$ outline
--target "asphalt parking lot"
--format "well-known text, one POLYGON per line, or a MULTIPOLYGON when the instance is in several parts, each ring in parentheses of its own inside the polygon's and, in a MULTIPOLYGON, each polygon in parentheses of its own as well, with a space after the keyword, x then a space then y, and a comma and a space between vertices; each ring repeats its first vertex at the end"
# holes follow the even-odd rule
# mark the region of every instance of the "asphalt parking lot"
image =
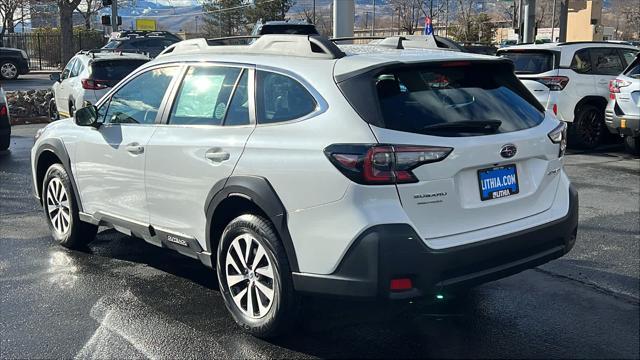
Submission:
POLYGON ((218 291, 214 273, 195 261, 105 228, 85 252, 71 251, 56 245, 50 237, 42 212, 32 197, 29 153, 36 129, 42 125, 14 126, 10 152, 0 154, 0 358, 197 358, 201 357, 300 358, 324 357, 355 358, 453 357, 506 358, 640 358, 639 324, 640 248, 640 160, 626 155, 620 147, 612 146, 593 153, 573 153, 566 157, 566 169, 580 193, 580 225, 576 247, 566 256, 536 269, 477 287, 466 297, 452 300, 386 304, 329 299, 306 299, 297 331, 285 338, 267 342, 243 334, 228 315, 218 291))
POLYGON ((50 89, 54 82, 49 79, 49 73, 42 73, 38 72, 19 76, 17 80, 4 80, 0 82, 0 84, 5 91, 29 90, 32 89, 38 90, 45 89, 50 89))

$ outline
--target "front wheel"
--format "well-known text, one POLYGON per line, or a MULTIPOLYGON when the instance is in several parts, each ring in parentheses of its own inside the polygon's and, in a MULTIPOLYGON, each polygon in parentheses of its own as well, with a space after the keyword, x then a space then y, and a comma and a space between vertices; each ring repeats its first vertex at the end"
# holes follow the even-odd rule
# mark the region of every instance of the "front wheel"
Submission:
POLYGON ((7 80, 13 80, 17 78, 19 74, 17 65, 14 62, 10 61, 2 61, 4 62, 0 62, 0 79, 7 80))
POLYGON ((49 167, 46 173, 43 184, 42 195, 43 206, 48 225, 55 240, 63 246, 70 248, 81 248, 90 242, 95 238, 97 231, 97 226, 83 222, 79 218, 78 208, 69 177, 64 167, 60 164, 54 164, 49 167))
POLYGON ((586 104, 579 109, 573 123, 570 124, 568 130, 568 138, 570 145, 584 149, 592 149, 600 145, 604 136, 604 109, 594 105, 586 104))
POLYGON ((221 292, 227 308, 236 322, 248 332, 258 337, 267 338, 277 336, 291 327, 296 315, 298 304, 292 281, 291 272, 284 248, 269 221, 259 216, 248 214, 238 217, 229 223, 224 230, 217 251, 217 273, 221 292))
POLYGON ((52 122, 60 119, 56 104, 54 99, 51 99, 49 103, 49 107, 48 111, 49 117, 50 122, 52 122))
POLYGON ((627 136, 624 137, 624 143, 626 151, 633 155, 638 156, 640 156, 640 135, 635 137, 627 136))

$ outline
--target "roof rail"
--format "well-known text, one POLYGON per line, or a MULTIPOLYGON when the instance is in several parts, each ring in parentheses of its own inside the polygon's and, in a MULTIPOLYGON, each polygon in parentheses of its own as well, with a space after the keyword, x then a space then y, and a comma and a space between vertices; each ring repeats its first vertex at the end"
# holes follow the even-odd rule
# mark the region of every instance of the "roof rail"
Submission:
POLYGON ((90 57, 95 58, 95 54, 105 53, 120 54, 118 55, 129 54, 135 54, 144 55, 149 57, 149 53, 136 49, 129 49, 125 50, 117 49, 111 49, 97 48, 99 49, 82 50, 78 51, 75 55, 80 55, 80 54, 92 56, 90 57))
POLYGON ((318 35, 292 35, 271 34, 258 37, 249 36, 245 37, 221 38, 208 40, 203 38, 194 39, 182 41, 172 45, 167 48, 157 56, 162 56, 170 54, 179 54, 198 51, 203 51, 219 53, 256 54, 266 54, 326 59, 337 59, 346 56, 337 46, 326 38, 318 35), (232 39, 257 39, 249 45, 216 45, 215 42, 223 42, 232 39))
MULTIPOLYGON (((557 43, 557 46, 573 45, 580 44, 601 44, 620 45, 626 45, 624 44, 617 44, 613 42, 605 41, 573 41, 571 42, 563 42, 557 43)), ((632 46, 634 45, 629 45, 632 46)))
POLYGON ((397 36, 384 37, 376 36, 348 37, 332 38, 329 40, 335 42, 339 41, 360 40, 374 40, 369 43, 370 45, 400 49, 412 48, 417 49, 435 49, 455 51, 460 51, 459 49, 447 47, 440 47, 434 36, 435 35, 395 35, 397 36))

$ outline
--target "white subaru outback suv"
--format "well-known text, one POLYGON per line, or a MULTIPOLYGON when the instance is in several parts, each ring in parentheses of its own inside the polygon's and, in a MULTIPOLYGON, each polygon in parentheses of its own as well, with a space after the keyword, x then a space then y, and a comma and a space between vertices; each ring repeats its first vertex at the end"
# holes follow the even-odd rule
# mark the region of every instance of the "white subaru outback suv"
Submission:
POLYGON ((499 58, 436 50, 398 50, 367 45, 339 47, 321 36, 289 35, 264 35, 248 46, 209 46, 205 39, 182 41, 128 76, 95 105, 78 110, 74 118, 51 123, 39 133, 32 151, 33 184, 54 238, 66 247, 81 247, 92 241, 100 224, 197 259, 216 270, 222 296, 236 323, 259 337, 273 336, 286 329, 294 318, 301 293, 373 298, 404 299, 450 292, 513 274, 562 256, 571 249, 576 239, 578 197, 563 169, 566 125, 547 112, 514 76, 512 62, 499 58))
POLYGON ((609 84, 634 58, 639 49, 633 46, 609 42, 569 42, 565 43, 533 44, 512 46, 498 50, 498 55, 514 61, 516 75, 546 109, 554 111, 559 119, 569 123, 569 144, 580 148, 593 148, 599 145, 607 131, 605 127, 604 116, 609 96, 609 84))

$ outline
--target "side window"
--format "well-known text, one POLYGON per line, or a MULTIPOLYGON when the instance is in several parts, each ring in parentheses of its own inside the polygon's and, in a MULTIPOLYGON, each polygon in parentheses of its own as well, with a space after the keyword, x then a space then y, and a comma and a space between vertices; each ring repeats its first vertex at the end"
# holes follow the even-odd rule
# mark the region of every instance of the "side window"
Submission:
POLYGON ((588 49, 584 49, 578 51, 575 53, 570 66, 571 69, 578 73, 587 74, 592 72, 592 67, 590 54, 588 49))
POLYGON ((601 75, 618 75, 623 71, 624 67, 621 59, 616 48, 600 48, 598 49, 593 49, 591 50, 593 62, 593 73, 601 75))
POLYGON ((262 124, 280 122, 292 120, 300 118, 314 111, 317 107, 317 103, 311 94, 297 81, 289 77, 280 74, 263 71, 258 71, 258 91, 257 102, 258 122, 262 124))
POLYGON ((244 70, 234 93, 225 118, 224 123, 225 126, 229 126, 246 125, 250 124, 249 107, 248 84, 248 70, 244 70))
POLYGON ((210 125, 222 125, 233 89, 240 73, 241 68, 225 67, 191 67, 185 76, 170 115, 169 124, 210 125))
MULTIPOLYGON (((151 70, 139 75, 130 81, 121 88, 111 97, 105 116, 105 123, 134 124, 153 124, 166 91, 172 79, 178 71, 178 67, 167 67, 151 70)), ((102 109, 100 109, 98 114, 102 114, 102 109)))
POLYGON ((61 76, 61 80, 63 80, 69 78, 71 74, 73 68, 77 60, 74 58, 69 61, 69 62, 63 70, 61 76))
POLYGON ((627 66, 632 63, 635 59, 637 54, 638 54, 638 51, 629 49, 621 49, 621 53, 622 53, 624 59, 627 66))
POLYGON ((71 73, 69 77, 75 77, 79 75, 84 69, 84 67, 81 60, 77 59, 75 63, 75 64, 71 70, 71 73))

